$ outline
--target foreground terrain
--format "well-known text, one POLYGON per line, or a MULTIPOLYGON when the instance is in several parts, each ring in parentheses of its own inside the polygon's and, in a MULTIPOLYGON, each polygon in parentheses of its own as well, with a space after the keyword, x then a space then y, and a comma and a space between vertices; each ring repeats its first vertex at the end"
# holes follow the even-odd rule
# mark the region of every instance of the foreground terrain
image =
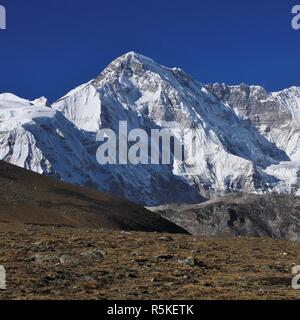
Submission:
MULTIPOLYGON (((6 267, 7 277, 7 291, 0 291, 0 299, 299 299, 300 291, 291 289, 292 271, 293 266, 300 265, 300 243, 262 238, 233 238, 230 232, 221 235, 211 232, 210 237, 190 236, 181 228, 158 215, 130 202, 94 190, 66 184, 53 179, 36 174, 0 161, 0 266, 6 267)), ((252 211, 259 206, 243 201, 239 204, 238 200, 227 202, 215 213, 215 201, 207 202, 204 214, 201 205, 196 205, 192 212, 183 210, 174 212, 176 218, 181 211, 194 220, 187 220, 188 225, 181 225, 192 233, 191 224, 198 228, 204 220, 204 226, 216 223, 207 218, 222 216, 227 230, 239 230, 245 225, 261 226, 259 218, 263 213, 253 216, 252 211), (244 217, 245 223, 240 221, 244 217)), ((273 212, 270 218, 272 230, 276 230, 276 221, 284 216, 281 212, 290 212, 291 217, 285 220, 283 230, 289 230, 288 225, 297 225, 297 210, 296 199, 292 199, 288 202, 280 198, 278 209, 270 208, 263 202, 258 202, 268 211, 273 212), (288 204, 295 202, 295 211, 288 204)), ((179 224, 170 216, 165 217, 179 224)), ((267 204, 274 205, 269 198, 267 204)))
POLYGON ((131 233, 119 231, 109 231, 90 229, 79 229, 63 227, 46 227, 27 225, 28 226, 0 223, 0 265, 5 266, 7 273, 7 291, 0 291, 0 299, 300 299, 300 292, 291 288, 291 270, 293 266, 300 263, 300 245, 296 243, 262 238, 204 238, 185 235, 172 235, 156 233, 131 233))

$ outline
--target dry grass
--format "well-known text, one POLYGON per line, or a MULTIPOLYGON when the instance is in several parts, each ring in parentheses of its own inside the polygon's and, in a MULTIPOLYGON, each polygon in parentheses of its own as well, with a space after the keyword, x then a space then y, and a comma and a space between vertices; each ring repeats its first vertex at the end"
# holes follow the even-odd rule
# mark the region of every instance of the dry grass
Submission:
POLYGON ((125 233, 86 229, 75 229, 62 227, 14 226, 0 223, 0 265, 6 266, 8 291, 0 291, 0 298, 5 299, 300 299, 300 291, 291 289, 291 269, 296 264, 300 264, 300 244, 268 239, 227 238, 205 238, 182 235, 164 235, 156 233, 125 233))

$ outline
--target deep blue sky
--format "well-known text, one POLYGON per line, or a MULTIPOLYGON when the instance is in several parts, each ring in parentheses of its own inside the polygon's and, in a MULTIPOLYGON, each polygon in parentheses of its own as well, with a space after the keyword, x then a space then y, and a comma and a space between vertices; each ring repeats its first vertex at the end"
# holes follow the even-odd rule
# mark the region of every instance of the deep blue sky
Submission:
POLYGON ((300 85, 300 31, 294 31, 291 27, 291 8, 300 1, 278 0, 152 0, 81 0, 0 0, 0 4, 5 5, 7 10, 7 31, 0 30, 0 92, 12 92, 23 97, 32 99, 44 95, 53 101, 65 94, 69 90, 93 78, 112 60, 124 53, 133 50, 150 57, 163 65, 180 67, 202 82, 215 82, 260 84, 271 90, 277 90, 293 85, 300 85))

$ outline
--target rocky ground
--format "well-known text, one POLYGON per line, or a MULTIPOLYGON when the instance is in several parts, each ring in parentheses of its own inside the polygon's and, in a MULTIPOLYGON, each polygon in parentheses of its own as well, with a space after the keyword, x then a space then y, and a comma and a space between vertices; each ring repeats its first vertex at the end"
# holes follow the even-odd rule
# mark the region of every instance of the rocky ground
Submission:
POLYGON ((294 265, 300 264, 300 244, 263 238, 208 238, 183 235, 174 235, 155 233, 131 233, 119 231, 107 231, 92 229, 79 229, 62 227, 18 226, 10 224, 0 223, 0 264, 7 269, 7 291, 0 291, 0 299, 300 299, 300 292, 291 288, 292 275, 291 270, 294 265))
POLYGON ((232 237, 269 237, 275 239, 287 240, 300 242, 300 197, 292 195, 283 194, 279 195, 273 194, 266 194, 262 195, 237 193, 232 193, 198 204, 173 204, 150 208, 149 209, 179 226, 183 228, 193 235, 232 237))

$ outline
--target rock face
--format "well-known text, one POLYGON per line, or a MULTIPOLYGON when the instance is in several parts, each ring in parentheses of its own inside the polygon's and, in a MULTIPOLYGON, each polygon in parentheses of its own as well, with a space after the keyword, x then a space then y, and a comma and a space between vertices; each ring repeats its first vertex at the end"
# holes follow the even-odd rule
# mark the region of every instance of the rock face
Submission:
POLYGON ((246 86, 230 87, 218 84, 204 86, 180 69, 161 66, 152 60, 136 53, 130 52, 114 61, 95 79, 73 90, 49 107, 43 98, 32 102, 9 95, 0 95, 0 159, 43 174, 56 176, 64 181, 92 187, 119 195, 137 203, 150 206, 171 203, 197 203, 219 195, 234 192, 267 193, 271 192, 299 194, 299 122, 299 88, 293 88, 277 93, 267 93, 263 88, 246 86), (96 152, 99 145, 96 141, 96 134, 103 128, 111 129, 118 133, 119 121, 128 121, 128 131, 135 129, 144 129, 148 134, 153 129, 168 128, 170 133, 176 135, 177 128, 184 129, 197 128, 197 137, 193 149, 200 151, 192 171, 188 164, 181 165, 172 153, 170 165, 99 165, 96 160, 96 152))
POLYGON ((182 227, 194 235, 217 236, 231 236, 268 237, 296 241, 300 241, 300 198, 289 195, 275 195, 231 194, 197 205, 169 205, 150 208, 153 211, 182 227))

